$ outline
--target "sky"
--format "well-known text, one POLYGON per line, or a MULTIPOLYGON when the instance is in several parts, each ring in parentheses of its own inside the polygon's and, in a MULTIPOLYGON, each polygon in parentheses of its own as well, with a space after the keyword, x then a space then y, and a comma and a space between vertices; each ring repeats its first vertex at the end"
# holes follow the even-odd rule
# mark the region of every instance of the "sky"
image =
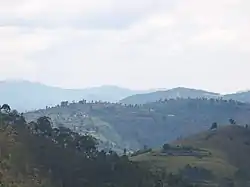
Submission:
POLYGON ((181 86, 197 88, 224 93, 250 89, 250 8, 250 0, 0 0, 0 79, 21 79, 39 82, 49 85, 71 88, 82 88, 101 85, 116 85, 133 89, 166 88, 181 86))

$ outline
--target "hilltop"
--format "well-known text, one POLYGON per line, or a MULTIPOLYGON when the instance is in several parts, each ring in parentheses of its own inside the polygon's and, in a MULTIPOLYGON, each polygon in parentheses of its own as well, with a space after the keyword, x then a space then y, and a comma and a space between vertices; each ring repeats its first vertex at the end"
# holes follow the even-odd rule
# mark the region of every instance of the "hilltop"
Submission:
POLYGON ((40 83, 25 81, 0 81, 0 103, 8 103, 14 108, 20 111, 24 111, 37 109, 44 108, 47 106, 52 106, 57 104, 63 101, 74 101, 72 100, 78 101, 83 99, 83 98, 89 101, 99 101, 99 100, 112 102, 116 102, 128 96, 139 93, 144 93, 144 91, 140 91, 132 90, 115 86, 105 86, 95 87, 83 89, 67 89, 56 87, 48 86, 40 83))
POLYGON ((220 94, 206 91, 202 90, 193 89, 189 88, 179 87, 178 88, 174 88, 169 90, 152 92, 150 93, 146 93, 133 95, 123 99, 120 101, 121 103, 130 104, 142 104, 159 101, 160 100, 182 98, 213 98, 220 97, 220 94))
POLYGON ((11 106, 19 111, 25 112, 26 111, 35 110, 47 107, 55 106, 62 101, 68 101, 70 102, 75 101, 77 102, 83 99, 87 100, 89 102, 93 101, 112 102, 119 102, 125 104, 142 104, 159 101, 160 100, 182 98, 217 98, 222 97, 228 100, 232 99, 244 102, 250 102, 250 92, 242 92, 233 94, 223 95, 207 91, 181 87, 175 88, 169 90, 161 89, 139 90, 133 90, 116 86, 108 85, 101 86, 97 87, 93 87, 82 89, 69 89, 45 85, 40 83, 18 80, 8 80, 4 81, 0 81, 0 103, 9 103, 11 106))
POLYGON ((242 102, 250 102, 250 92, 248 91, 222 95, 222 94, 207 91, 196 89, 180 87, 176 88, 175 88, 168 90, 157 91, 148 93, 142 93, 129 96, 119 101, 122 103, 127 104, 144 104, 161 100, 169 99, 184 98, 222 98, 226 100, 234 100, 242 102))
POLYGON ((209 129, 212 123, 216 122, 219 124, 227 124, 231 118, 238 124, 243 125, 250 123, 250 104, 230 100, 230 101, 219 99, 171 99, 162 101, 140 105, 126 105, 117 103, 99 102, 89 103, 84 100, 77 103, 68 103, 63 102, 59 105, 49 108, 25 113, 24 115, 28 121, 32 121, 42 116, 47 116, 51 118, 53 125, 58 126, 63 124, 68 128, 81 133, 88 133, 97 138, 101 143, 101 147, 106 148, 111 148, 122 152, 124 148, 131 150, 141 149, 145 146, 152 147, 159 147, 165 142, 173 141, 179 138, 183 138, 196 133, 209 129))
POLYGON ((224 98, 227 99, 237 100, 243 102, 250 102, 250 91, 241 91, 243 92, 239 92, 230 94, 224 95, 224 98))
POLYGON ((190 181, 207 186, 229 186, 246 187, 250 186, 250 161, 248 156, 250 153, 250 129, 248 128, 235 125, 230 125, 228 126, 220 127, 214 130, 209 130, 189 137, 181 140, 176 141, 171 144, 165 144, 162 149, 158 149, 153 151, 137 155, 132 157, 131 160, 141 163, 148 164, 153 168, 165 168, 167 172, 180 173, 190 181))

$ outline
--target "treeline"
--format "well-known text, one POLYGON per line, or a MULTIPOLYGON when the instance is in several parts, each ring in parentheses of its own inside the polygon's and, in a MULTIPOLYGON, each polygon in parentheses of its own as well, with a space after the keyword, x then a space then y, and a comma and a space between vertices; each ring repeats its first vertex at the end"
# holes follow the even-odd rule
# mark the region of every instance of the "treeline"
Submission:
MULTIPOLYGON (((5 104, 1 107, 0 120, 1 133, 5 131, 13 135, 15 144, 22 144, 22 151, 9 154, 5 154, 13 158, 20 158, 15 163, 16 170, 20 171, 22 175, 30 176, 32 171, 32 176, 43 176, 49 179, 54 187, 78 187, 82 186, 95 187, 159 187, 163 186, 182 187, 191 186, 179 176, 166 174, 164 171, 154 172, 149 171, 147 167, 131 162, 126 155, 122 156, 118 156, 115 152, 111 151, 107 152, 97 150, 97 142, 93 137, 86 135, 81 135, 62 126, 56 127, 52 127, 49 117, 41 117, 35 121, 27 123, 24 117, 16 111, 11 111, 9 106, 5 104), (28 163, 22 161, 23 157, 18 157, 17 154, 25 155, 26 152, 25 160, 30 159, 28 163)), ((43 182, 36 178, 38 185, 44 186, 43 182)), ((3 158, 4 152, 1 152, 1 162, 3 158)), ((3 187, 8 185, 1 182, 3 187)), ((2 151, 3 144, 0 144, 2 151)), ((14 166, 11 165, 9 169, 14 166)))

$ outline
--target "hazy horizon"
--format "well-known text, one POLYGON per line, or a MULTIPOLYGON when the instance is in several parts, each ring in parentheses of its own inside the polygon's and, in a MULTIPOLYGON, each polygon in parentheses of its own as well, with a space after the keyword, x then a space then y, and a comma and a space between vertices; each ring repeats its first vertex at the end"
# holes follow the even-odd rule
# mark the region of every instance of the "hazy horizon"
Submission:
POLYGON ((250 0, 180 0, 176 1, 164 0, 72 0, 61 1, 57 0, 24 0, 20 1, 14 0, 0 0, 0 51, 1 57, 0 80, 18 79, 42 83, 46 85, 72 89, 94 87, 104 85, 113 85, 134 90, 163 89, 169 89, 177 87, 184 87, 204 90, 219 93, 232 93, 250 89, 249 79, 250 59, 250 0))
POLYGON ((228 94, 244 92, 249 91, 250 90, 238 90, 231 92, 224 93, 220 92, 216 92, 212 90, 208 90, 199 88, 189 87, 181 86, 177 86, 169 88, 154 88, 154 87, 146 89, 136 89, 125 87, 123 87, 119 85, 106 84, 102 85, 94 85, 86 87, 66 87, 54 85, 50 85, 45 83, 34 81, 27 80, 23 79, 2 79, 4 80, 0 80, 0 84, 2 82, 9 82, 7 83, 15 82, 19 83, 26 82, 32 83, 39 84, 50 87, 58 88, 63 89, 81 90, 94 88, 107 87, 114 87, 131 90, 132 91, 143 91, 143 93, 142 94, 146 92, 147 93, 158 91, 165 91, 177 88, 185 88, 190 89, 201 90, 209 92, 211 92, 223 95, 228 94))

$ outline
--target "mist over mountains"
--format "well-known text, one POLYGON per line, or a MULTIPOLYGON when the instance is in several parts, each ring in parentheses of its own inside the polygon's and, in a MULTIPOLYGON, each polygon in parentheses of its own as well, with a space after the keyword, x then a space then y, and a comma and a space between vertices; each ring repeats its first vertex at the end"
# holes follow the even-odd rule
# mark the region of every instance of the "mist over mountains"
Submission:
POLYGON ((58 104, 62 101, 78 101, 84 99, 88 101, 97 101, 118 102, 126 104, 143 104, 157 101, 162 99, 181 98, 203 98, 201 97, 210 98, 222 97, 225 99, 230 99, 237 100, 243 102, 250 102, 250 92, 246 91, 247 92, 236 93, 225 95, 221 95, 218 93, 181 87, 175 88, 168 90, 159 89, 143 90, 133 90, 116 86, 106 85, 98 87, 93 87, 82 89, 67 89, 63 88, 44 85, 44 84, 26 81, 13 81, 8 80, 6 81, 1 81, 0 84, 0 103, 8 103, 14 108, 20 111, 24 111, 33 110, 44 108, 47 106, 54 106, 58 104))
POLYGON ((218 93, 215 93, 202 90, 190 89, 191 88, 177 87, 179 88, 175 88, 168 90, 164 90, 148 93, 142 94, 138 94, 130 96, 120 101, 121 103, 130 104, 143 104, 157 101, 163 99, 163 100, 166 99, 185 98, 203 98, 201 97, 208 98, 212 98, 221 97, 223 96, 218 93))
POLYGON ((211 92, 203 90, 188 88, 180 87, 162 91, 157 91, 148 93, 136 94, 123 99, 119 102, 126 104, 144 104, 153 102, 166 99, 187 98, 209 98, 207 99, 214 98, 219 98, 227 100, 233 100, 243 102, 250 102, 250 91, 244 91, 233 93, 223 95, 223 94, 211 92))
POLYGON ((48 86, 40 83, 36 83, 27 81, 2 81, 0 84, 0 93, 1 97, 0 99, 0 103, 8 103, 14 108, 20 111, 33 110, 43 108, 47 106, 53 106, 58 104, 62 101, 76 101, 84 99, 88 101, 100 101, 98 100, 113 102, 117 102, 122 99, 126 97, 130 96, 134 94, 145 93, 144 91, 137 91, 119 87, 115 86, 105 86, 95 87, 83 89, 67 89, 56 87, 48 86))

